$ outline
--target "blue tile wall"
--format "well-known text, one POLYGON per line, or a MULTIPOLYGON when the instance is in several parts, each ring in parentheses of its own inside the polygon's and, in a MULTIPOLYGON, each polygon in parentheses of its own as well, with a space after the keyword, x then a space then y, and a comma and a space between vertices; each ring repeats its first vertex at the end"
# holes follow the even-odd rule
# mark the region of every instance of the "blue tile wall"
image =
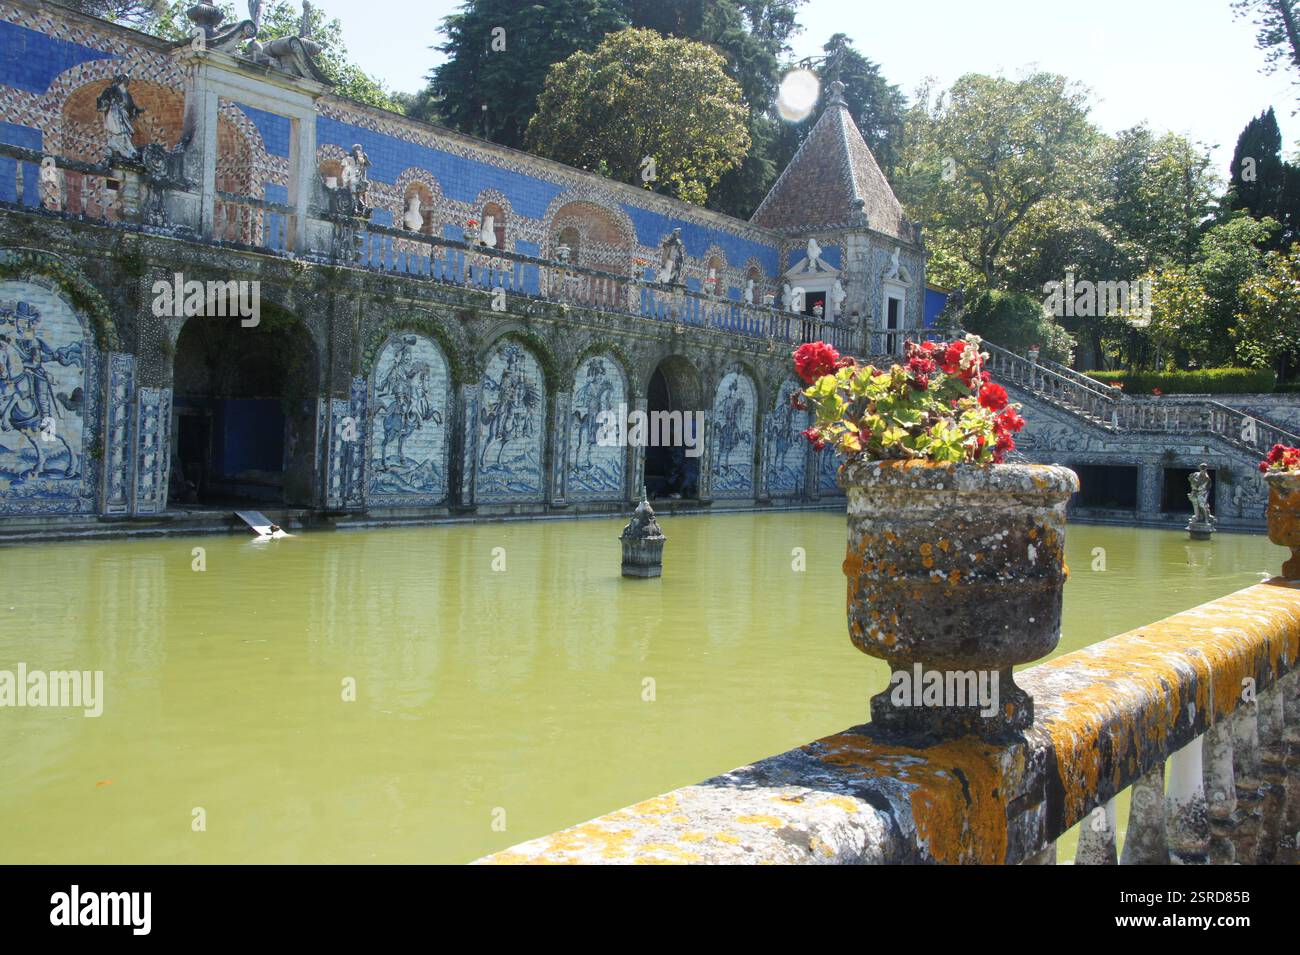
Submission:
POLYGON ((268 154, 288 158, 290 154, 291 121, 286 117, 236 102, 236 107, 244 113, 259 131, 268 154))
POLYGON ((723 251, 729 266, 741 268, 752 256, 761 264, 765 274, 775 277, 779 264, 779 251, 775 246, 744 239, 719 230, 677 220, 661 214, 625 203, 621 206, 631 219, 639 241, 643 246, 657 247, 673 228, 680 227, 688 256, 703 257, 710 245, 717 244, 723 251))
POLYGON ((460 202, 473 202, 484 188, 497 188, 509 198, 517 214, 536 219, 542 218, 551 201, 563 191, 560 186, 497 166, 426 147, 321 115, 317 120, 317 140, 319 145, 332 144, 347 150, 355 143, 361 143, 372 163, 369 174, 373 180, 392 184, 406 168, 422 168, 433 174, 447 197, 460 202))
MULTIPOLYGON (((334 145, 348 151, 354 143, 361 143, 372 163, 369 174, 377 182, 393 183, 408 168, 421 168, 433 174, 447 197, 460 202, 472 203, 483 189, 496 188, 508 197, 517 215, 542 220, 551 202, 564 190, 558 184, 486 163, 413 143, 322 115, 317 120, 317 144, 334 145)), ((680 226, 688 254, 701 258, 711 245, 718 244, 732 267, 741 267, 752 257, 759 261, 768 277, 777 275, 780 254, 776 246, 747 240, 717 229, 700 226, 624 203, 622 207, 632 220, 638 243, 655 248, 672 229, 680 226)), ((444 236, 453 239, 461 239, 460 226, 444 226, 444 236)))
POLYGON ((0 143, 36 150, 42 150, 42 134, 40 130, 25 126, 0 121, 0 143))
POLYGON ((9 22, 0 22, 0 84, 14 87, 43 95, 58 75, 81 63, 97 59, 116 59, 113 55, 46 35, 9 22))

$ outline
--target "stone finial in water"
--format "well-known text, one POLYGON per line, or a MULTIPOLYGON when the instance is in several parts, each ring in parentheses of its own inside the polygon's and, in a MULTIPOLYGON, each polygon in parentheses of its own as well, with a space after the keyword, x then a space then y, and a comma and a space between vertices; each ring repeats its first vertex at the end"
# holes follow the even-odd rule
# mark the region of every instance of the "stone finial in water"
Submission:
POLYGON ((666 539, 658 523, 643 486, 642 499, 619 537, 622 543, 622 576, 647 578, 661 576, 663 547, 666 539))
POLYGON ((1188 479, 1190 491, 1187 496, 1193 507, 1193 514, 1186 527, 1192 540, 1209 540, 1216 529, 1217 518, 1211 513, 1209 499, 1212 482, 1207 463, 1201 463, 1197 471, 1192 472, 1188 479))

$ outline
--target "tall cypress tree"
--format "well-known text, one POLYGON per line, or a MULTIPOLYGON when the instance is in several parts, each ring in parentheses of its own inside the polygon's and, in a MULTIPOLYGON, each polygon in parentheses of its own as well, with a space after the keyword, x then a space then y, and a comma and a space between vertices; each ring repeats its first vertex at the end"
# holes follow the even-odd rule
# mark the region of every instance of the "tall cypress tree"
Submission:
POLYGON ((1228 197, 1228 208, 1233 211, 1245 210, 1253 217, 1276 216, 1281 204, 1282 191, 1285 177, 1281 155, 1282 137, 1273 111, 1271 107, 1257 117, 1252 118, 1239 136, 1233 156, 1228 197))

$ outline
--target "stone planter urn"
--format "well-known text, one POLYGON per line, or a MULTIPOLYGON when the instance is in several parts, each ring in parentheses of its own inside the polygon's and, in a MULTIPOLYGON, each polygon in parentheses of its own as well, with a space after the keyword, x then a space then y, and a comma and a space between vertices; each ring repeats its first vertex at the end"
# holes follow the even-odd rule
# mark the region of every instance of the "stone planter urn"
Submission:
POLYGON ((851 641, 864 653, 887 661, 891 668, 890 686, 871 701, 873 735, 919 745, 966 735, 998 740, 1026 729, 1033 724, 1032 699, 1012 680, 1012 666, 1040 659, 1056 647, 1060 634, 1064 564, 1065 506, 1079 484, 1074 472, 1059 466, 1008 464, 985 466, 914 461, 850 461, 838 476, 848 498, 848 550, 843 566, 848 585, 848 618, 851 641))
POLYGON ((1269 487, 1269 502, 1266 510, 1269 541, 1277 545, 1290 548, 1292 557, 1282 566, 1282 577, 1292 580, 1300 579, 1300 471, 1279 471, 1266 474, 1265 479, 1269 487))
POLYGON ((620 536, 622 555, 621 573, 623 577, 646 578, 660 577, 662 573, 662 557, 664 545, 666 540, 643 488, 642 498, 629 522, 624 528, 620 536))

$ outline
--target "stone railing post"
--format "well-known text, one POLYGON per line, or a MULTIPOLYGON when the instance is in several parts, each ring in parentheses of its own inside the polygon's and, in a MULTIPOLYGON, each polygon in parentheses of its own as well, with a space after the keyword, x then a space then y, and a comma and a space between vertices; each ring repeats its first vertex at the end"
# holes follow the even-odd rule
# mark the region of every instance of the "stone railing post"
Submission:
POLYGON ((1204 794, 1202 758, 1203 737, 1198 737, 1171 756, 1168 763, 1169 782, 1166 797, 1167 829, 1171 860, 1177 864, 1206 864, 1209 843, 1209 824, 1204 794))
POLYGON ((1166 865, 1170 860, 1165 811, 1165 767, 1162 761, 1137 781, 1131 788, 1130 811, 1121 863, 1125 865, 1166 865))

